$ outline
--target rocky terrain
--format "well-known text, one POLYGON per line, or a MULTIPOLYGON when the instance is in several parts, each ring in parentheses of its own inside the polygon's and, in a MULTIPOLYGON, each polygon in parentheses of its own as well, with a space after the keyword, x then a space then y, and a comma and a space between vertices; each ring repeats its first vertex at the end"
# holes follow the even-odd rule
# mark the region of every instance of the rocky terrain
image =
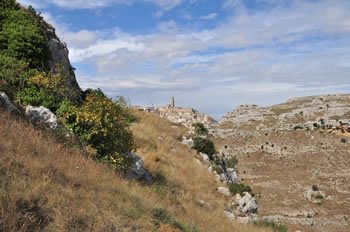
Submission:
POLYGON ((259 206, 259 216, 263 219, 284 223, 288 226, 290 231, 349 231, 350 225, 350 158, 349 143, 350 95, 325 95, 323 96, 305 97, 292 99, 285 103, 269 107, 259 107, 255 105, 243 105, 238 107, 232 112, 225 115, 218 123, 212 132, 217 146, 228 145, 238 160, 238 174, 242 181, 250 185, 256 195, 259 206))

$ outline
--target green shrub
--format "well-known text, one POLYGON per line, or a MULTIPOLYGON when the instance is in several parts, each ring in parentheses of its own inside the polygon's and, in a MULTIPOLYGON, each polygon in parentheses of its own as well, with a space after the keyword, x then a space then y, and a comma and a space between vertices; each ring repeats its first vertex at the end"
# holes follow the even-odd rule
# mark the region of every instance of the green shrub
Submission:
POLYGON ((6 93, 9 97, 13 99, 17 92, 26 87, 28 78, 37 71, 29 69, 27 62, 19 60, 10 56, 4 54, 0 51, 0 90, 6 93))
POLYGON ((32 14, 26 10, 19 8, 7 6, 2 13, 2 17, 0 31, 0 47, 1 53, 9 55, 19 60, 23 60, 29 63, 30 67, 39 69, 45 65, 43 65, 48 54, 47 40, 41 27, 40 23, 36 17, 32 14))
POLYGON ((207 133, 209 133, 207 128, 205 127, 203 123, 197 122, 196 122, 191 125, 194 127, 194 131, 196 135, 200 135, 205 136, 209 134, 207 133))
POLYGON ((229 168, 234 168, 238 162, 238 160, 235 156, 230 158, 226 161, 226 167, 229 168))
POLYGON ((15 98, 17 103, 26 105, 39 106, 43 106, 52 110, 55 110, 58 106, 59 102, 58 101, 52 94, 45 90, 44 89, 33 86, 26 88, 21 91, 18 92, 15 98))
POLYGON ((213 170, 217 172, 216 173, 220 175, 220 174, 224 173, 224 172, 221 166, 217 165, 213 164, 215 165, 212 165, 213 170))
POLYGON ((199 152, 201 152, 207 154, 211 160, 213 160, 213 156, 216 152, 214 143, 209 139, 198 136, 197 136, 193 138, 194 144, 193 148, 199 152))
POLYGON ((84 102, 79 106, 75 106, 67 101, 62 102, 58 110, 57 110, 66 126, 72 130, 82 141, 96 150, 96 158, 102 161, 113 165, 118 169, 127 169, 128 161, 123 156, 135 149, 135 146, 132 133, 129 129, 129 125, 122 107, 105 96, 101 90, 89 90, 84 93, 84 102))
POLYGON ((266 227, 271 228, 273 232, 287 232, 287 227, 285 225, 276 223, 272 221, 263 220, 253 223, 260 227, 266 227))
POLYGON ((237 193, 241 195, 244 193, 242 192, 250 192, 252 191, 250 187, 251 186, 245 185, 242 183, 234 183, 229 185, 229 191, 233 194, 237 194, 237 193))

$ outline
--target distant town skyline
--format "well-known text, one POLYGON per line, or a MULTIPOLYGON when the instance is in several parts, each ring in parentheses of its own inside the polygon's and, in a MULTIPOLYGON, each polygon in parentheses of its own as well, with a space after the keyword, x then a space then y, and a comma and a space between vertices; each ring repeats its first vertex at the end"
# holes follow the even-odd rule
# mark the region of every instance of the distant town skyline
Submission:
POLYGON ((211 115, 217 119, 237 105, 248 103, 262 105, 267 105, 282 102, 291 97, 338 93, 350 93, 350 1, 344 0, 158 0, 18 0, 23 5, 32 5, 49 22, 55 26, 58 34, 69 46, 71 63, 76 69, 76 75, 80 85, 84 88, 100 88, 111 97, 122 95, 136 105, 166 105, 174 95, 177 106, 191 107, 211 115))

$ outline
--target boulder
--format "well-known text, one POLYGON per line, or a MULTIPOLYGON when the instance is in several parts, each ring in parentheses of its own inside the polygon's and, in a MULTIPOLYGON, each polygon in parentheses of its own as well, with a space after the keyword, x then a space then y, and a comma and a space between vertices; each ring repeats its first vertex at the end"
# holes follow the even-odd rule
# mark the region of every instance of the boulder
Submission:
POLYGON ((254 214, 258 212, 259 207, 257 203, 255 198, 251 196, 248 192, 243 193, 246 194, 238 201, 239 207, 238 205, 238 210, 244 213, 254 213, 254 214))
POLYGON ((218 187, 217 190, 218 192, 226 196, 231 196, 231 193, 228 188, 224 187, 218 187))
POLYGON ((229 167, 226 171, 226 172, 220 174, 220 179, 222 182, 229 183, 237 183, 238 181, 238 177, 237 173, 234 169, 230 168, 229 167))
POLYGON ((207 154, 200 152, 200 154, 202 158, 202 159, 205 163, 209 163, 210 161, 209 156, 207 154))
POLYGON ((234 215, 235 214, 229 211, 225 210, 224 213, 224 214, 227 218, 231 220, 235 220, 236 218, 236 216, 234 215))
POLYGON ((313 186, 311 186, 304 192, 304 196, 306 199, 307 200, 314 203, 320 203, 325 199, 326 195, 323 191, 321 191, 313 186))
POLYGON ((151 175, 148 170, 145 169, 143 160, 136 154, 134 153, 129 153, 127 157, 131 159, 131 165, 129 170, 126 174, 127 179, 141 181, 148 184, 152 182, 153 180, 151 175))
POLYGON ((7 95, 3 92, 0 92, 0 108, 2 108, 7 111, 13 114, 19 115, 20 113, 20 112, 16 107, 11 101, 7 95))
POLYGON ((194 146, 194 142, 192 138, 186 139, 188 138, 183 138, 182 143, 183 144, 184 144, 190 148, 192 148, 194 146))
POLYGON ((56 129, 58 125, 57 117, 48 109, 42 106, 39 107, 27 106, 25 111, 25 115, 29 120, 31 122, 35 125, 41 125, 49 127, 51 129, 56 129))

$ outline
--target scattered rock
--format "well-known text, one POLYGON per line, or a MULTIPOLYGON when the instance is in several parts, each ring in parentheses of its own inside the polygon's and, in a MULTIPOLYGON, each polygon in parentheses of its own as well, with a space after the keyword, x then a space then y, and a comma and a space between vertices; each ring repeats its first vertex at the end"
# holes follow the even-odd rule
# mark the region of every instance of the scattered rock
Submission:
POLYGON ((238 210, 244 213, 257 213, 259 208, 258 204, 257 203, 255 198, 251 196, 248 192, 244 192, 244 196, 238 201, 238 210))
POLYGON ((202 158, 202 159, 205 163, 209 163, 210 161, 209 156, 207 154, 200 152, 200 154, 202 158))
POLYGON ((226 196, 231 196, 231 193, 228 188, 224 187, 218 187, 217 190, 218 192, 226 196))
POLYGON ((320 191, 316 185, 312 186, 305 191, 304 196, 308 201, 315 203, 320 203, 325 199, 326 195, 323 191, 320 191))
POLYGON ((194 146, 194 142, 192 138, 186 139, 188 138, 183 138, 182 143, 183 144, 184 144, 190 148, 192 148, 194 146))
POLYGON ((148 184, 152 182, 153 180, 150 173, 144 168, 144 163, 143 161, 137 154, 133 153, 129 153, 127 157, 131 159, 131 164, 132 162, 130 169, 126 174, 127 179, 141 181, 148 184))
POLYGON ((231 220, 235 220, 236 218, 236 217, 232 212, 228 211, 227 212, 225 209, 224 214, 227 218, 231 220))
POLYGON ((3 92, 0 92, 0 108, 2 108, 9 112, 13 114, 18 115, 20 114, 20 112, 16 107, 10 100, 8 96, 3 92))
POLYGON ((58 125, 57 117, 48 109, 42 106, 39 107, 27 106, 25 112, 25 116, 35 125, 41 125, 49 127, 51 129, 56 129, 58 125))

